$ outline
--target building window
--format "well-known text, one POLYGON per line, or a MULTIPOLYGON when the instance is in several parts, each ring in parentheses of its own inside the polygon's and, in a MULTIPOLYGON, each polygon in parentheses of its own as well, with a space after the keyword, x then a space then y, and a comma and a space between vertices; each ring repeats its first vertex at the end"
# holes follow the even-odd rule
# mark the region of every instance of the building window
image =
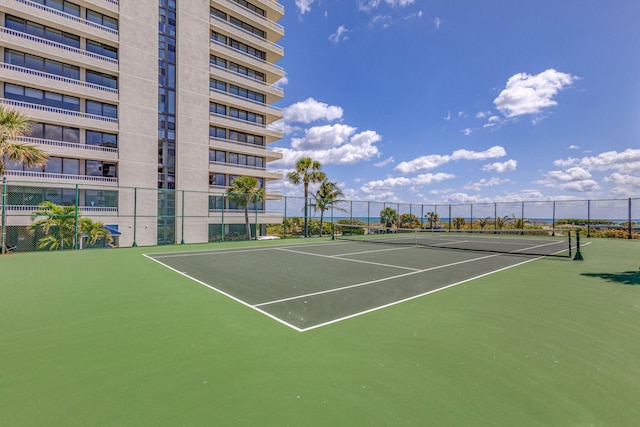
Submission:
POLYGON ((5 98, 29 103, 42 105, 74 111, 80 111, 80 99, 75 97, 44 91, 37 89, 31 88, 5 83, 4 90, 5 98))
POLYGON ((93 53, 113 59, 117 59, 118 57, 117 48, 98 42, 91 40, 86 39, 86 50, 93 53))
POLYGON ((80 139, 80 129, 76 128, 62 126, 45 123, 36 123, 38 122, 32 124, 31 131, 29 135, 34 138, 75 143, 79 143, 80 139))
POLYGON ((92 10, 87 8, 86 13, 86 18, 87 20, 114 30, 118 30, 118 20, 116 19, 92 10))
POLYGON ((118 82, 116 77, 110 75, 92 71, 87 69, 86 74, 86 82, 114 89, 118 89, 118 82))
POLYGON ((117 119, 117 106, 109 104, 97 102, 97 101, 86 100, 86 113, 88 114, 117 119))
POLYGON ((110 177, 115 178, 117 175, 117 167, 115 163, 104 162, 100 161, 90 160, 86 160, 86 175, 91 176, 95 176, 110 177))
POLYGON ((80 48, 80 37, 73 34, 68 33, 30 21, 10 15, 5 15, 5 26, 13 30, 25 33, 69 46, 77 48, 80 48))
POLYGON ((86 144, 104 147, 117 148, 117 135, 108 133, 86 130, 86 144))

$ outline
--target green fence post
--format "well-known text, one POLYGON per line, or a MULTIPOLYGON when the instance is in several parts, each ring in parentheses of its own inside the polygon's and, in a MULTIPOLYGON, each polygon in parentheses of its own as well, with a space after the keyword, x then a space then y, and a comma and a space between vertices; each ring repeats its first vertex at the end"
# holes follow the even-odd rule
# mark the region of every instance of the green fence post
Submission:
POLYGON ((181 240, 180 244, 183 245, 185 244, 184 237, 184 223, 185 217, 184 213, 185 203, 185 195, 184 197, 185 190, 182 190, 181 211, 181 240))
POLYGON ((134 202, 133 223, 133 240, 132 247, 137 247, 136 237, 137 233, 137 187, 135 187, 134 190, 134 202))
POLYGON ((284 196, 284 203, 283 222, 283 239, 286 239, 286 230, 287 210, 287 196, 284 196))
POLYGON ((79 234, 79 194, 78 183, 75 186, 75 203, 74 226, 74 245, 73 249, 78 251, 79 247, 79 234))
POLYGON ((224 216, 226 205, 226 194, 225 192, 222 196, 222 202, 221 223, 221 241, 224 242, 225 240, 225 231, 224 216))
POLYGON ((0 250, 0 254, 4 254, 7 253, 6 242, 6 215, 7 193, 7 179, 4 175, 3 180, 2 196, 1 217, 1 233, 0 250))
POLYGON ((632 203, 631 198, 628 198, 628 239, 633 239, 633 229, 631 219, 632 221, 632 203))

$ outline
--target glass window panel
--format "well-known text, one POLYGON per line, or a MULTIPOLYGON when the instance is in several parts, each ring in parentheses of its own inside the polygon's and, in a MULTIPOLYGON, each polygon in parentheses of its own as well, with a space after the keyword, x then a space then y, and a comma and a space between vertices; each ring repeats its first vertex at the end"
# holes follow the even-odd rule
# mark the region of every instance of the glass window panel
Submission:
POLYGON ((45 124, 44 127, 44 138, 47 139, 52 140, 61 141, 63 137, 63 130, 61 126, 58 126, 49 124, 45 124))
POLYGON ((64 96, 63 102, 64 104, 64 108, 68 110, 75 111, 80 111, 80 99, 75 97, 68 96, 64 96))
POLYGON ((88 21, 96 23, 102 25, 102 14, 89 9, 87 9, 86 12, 86 18, 88 21))
POLYGON ((60 94, 49 92, 45 92, 45 105, 52 107, 59 108, 63 108, 63 96, 60 94))
POLYGON ((44 37, 48 39, 49 40, 60 43, 64 42, 63 41, 63 32, 59 30, 49 27, 45 27, 44 33, 44 37))
POLYGON ((87 129, 86 134, 86 144, 91 145, 101 145, 102 143, 102 134, 99 132, 92 131, 87 129))
POLYGON ((20 66, 24 66, 25 62, 24 54, 21 53, 16 51, 10 50, 6 49, 8 50, 5 50, 5 62, 13 65, 20 66))
POLYGON ((238 162, 238 154, 236 153, 229 153, 229 158, 228 162, 232 164, 237 164, 238 162))
POLYGON ((38 104, 42 104, 45 102, 43 98, 44 98, 44 95, 42 91, 37 89, 29 88, 24 88, 24 101, 27 102, 38 104))
POLYGON ((57 75, 59 76, 63 75, 63 67, 62 63, 55 61, 49 60, 45 60, 45 72, 57 75))
POLYGON ((64 39, 63 44, 77 48, 81 47, 80 46, 80 37, 72 34, 66 33, 64 33, 64 39))
POLYGON ((104 104, 103 107, 103 115, 106 117, 117 119, 117 106, 108 104, 104 104))
POLYGON ((106 147, 117 148, 117 135, 113 134, 104 133, 103 135, 102 133, 102 145, 106 147))
POLYGON ((23 100, 24 96, 24 88, 20 86, 5 83, 4 88, 5 97, 9 99, 16 100, 23 100))
POLYGON ((62 173, 62 158, 58 157, 49 157, 45 166, 45 172, 52 173, 58 173, 58 174, 62 173))
POLYGON ((26 31, 27 33, 35 36, 38 37, 44 38, 45 36, 45 27, 42 25, 27 21, 26 24, 26 31))
POLYGON ((241 165, 246 165, 247 163, 247 156, 243 154, 238 154, 238 161, 237 163, 241 165))
POLYGON ((86 160, 85 164, 85 168, 86 168, 85 174, 89 176, 102 176, 102 166, 100 162, 92 160, 86 160))
POLYGON ((67 142, 78 143, 79 143, 80 139, 80 130, 77 128, 64 127, 63 130, 63 141, 67 142))
POLYGON ((114 18, 104 15, 103 18, 103 25, 114 30, 118 30, 118 20, 114 18))
POLYGON ((45 67, 44 67, 42 58, 32 55, 25 55, 24 64, 25 67, 33 70, 44 71, 45 67))
POLYGON ((216 156, 215 160, 218 162, 226 162, 226 152, 222 151, 216 151, 216 156))
POLYGON ((86 112, 87 114, 98 115, 102 115, 102 104, 98 102, 87 100, 86 103, 86 112))
POLYGON ((65 2, 64 5, 64 11, 67 13, 77 17, 80 17, 80 6, 70 2, 65 2))
POLYGON ((74 159, 64 158, 63 161, 63 173, 66 174, 75 175, 79 175, 80 171, 80 167, 79 166, 80 162, 78 159, 74 159))
POLYGON ((29 135, 34 138, 44 138, 44 124, 40 123, 33 123, 31 127, 31 129, 29 135))
POLYGON ((7 15, 5 19, 5 26, 10 29, 21 32, 25 32, 26 30, 26 21, 23 19, 7 15))
POLYGON ((72 66, 68 65, 64 65, 63 68, 63 75, 68 78, 79 80, 80 76, 79 68, 77 67, 72 66))

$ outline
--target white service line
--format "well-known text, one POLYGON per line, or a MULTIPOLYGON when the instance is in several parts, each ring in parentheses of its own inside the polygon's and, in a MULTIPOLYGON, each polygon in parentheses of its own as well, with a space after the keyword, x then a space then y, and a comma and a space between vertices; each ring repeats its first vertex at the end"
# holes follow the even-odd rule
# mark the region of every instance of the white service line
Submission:
POLYGON ((339 255, 326 255, 316 254, 305 252, 290 250, 292 249, 276 248, 281 251, 288 252, 310 256, 325 258, 350 262, 360 263, 393 268, 409 270, 415 271, 419 271, 419 269, 414 268, 381 263, 359 260, 343 258, 339 255))

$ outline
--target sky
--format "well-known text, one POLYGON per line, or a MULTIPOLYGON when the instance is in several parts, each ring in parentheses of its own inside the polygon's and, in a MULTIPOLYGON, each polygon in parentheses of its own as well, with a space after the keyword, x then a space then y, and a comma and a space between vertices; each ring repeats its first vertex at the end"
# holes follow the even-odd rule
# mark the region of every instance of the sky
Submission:
MULTIPOLYGON (((541 0, 531 1, 495 0, 280 0, 287 13, 279 23, 285 27, 285 36, 277 43, 285 48, 285 57, 277 63, 285 69, 286 77, 277 84, 284 89, 285 97, 275 105, 283 110, 283 119, 274 125, 284 131, 284 139, 268 146, 283 151, 283 159, 269 164, 269 170, 292 171, 297 159, 306 155, 320 162, 329 180, 337 183, 348 199, 407 203, 444 204, 539 200, 592 199, 640 197, 640 24, 640 2, 625 0, 541 0)), ((270 183, 268 188, 290 196, 301 195, 303 189, 284 180, 270 183)))

